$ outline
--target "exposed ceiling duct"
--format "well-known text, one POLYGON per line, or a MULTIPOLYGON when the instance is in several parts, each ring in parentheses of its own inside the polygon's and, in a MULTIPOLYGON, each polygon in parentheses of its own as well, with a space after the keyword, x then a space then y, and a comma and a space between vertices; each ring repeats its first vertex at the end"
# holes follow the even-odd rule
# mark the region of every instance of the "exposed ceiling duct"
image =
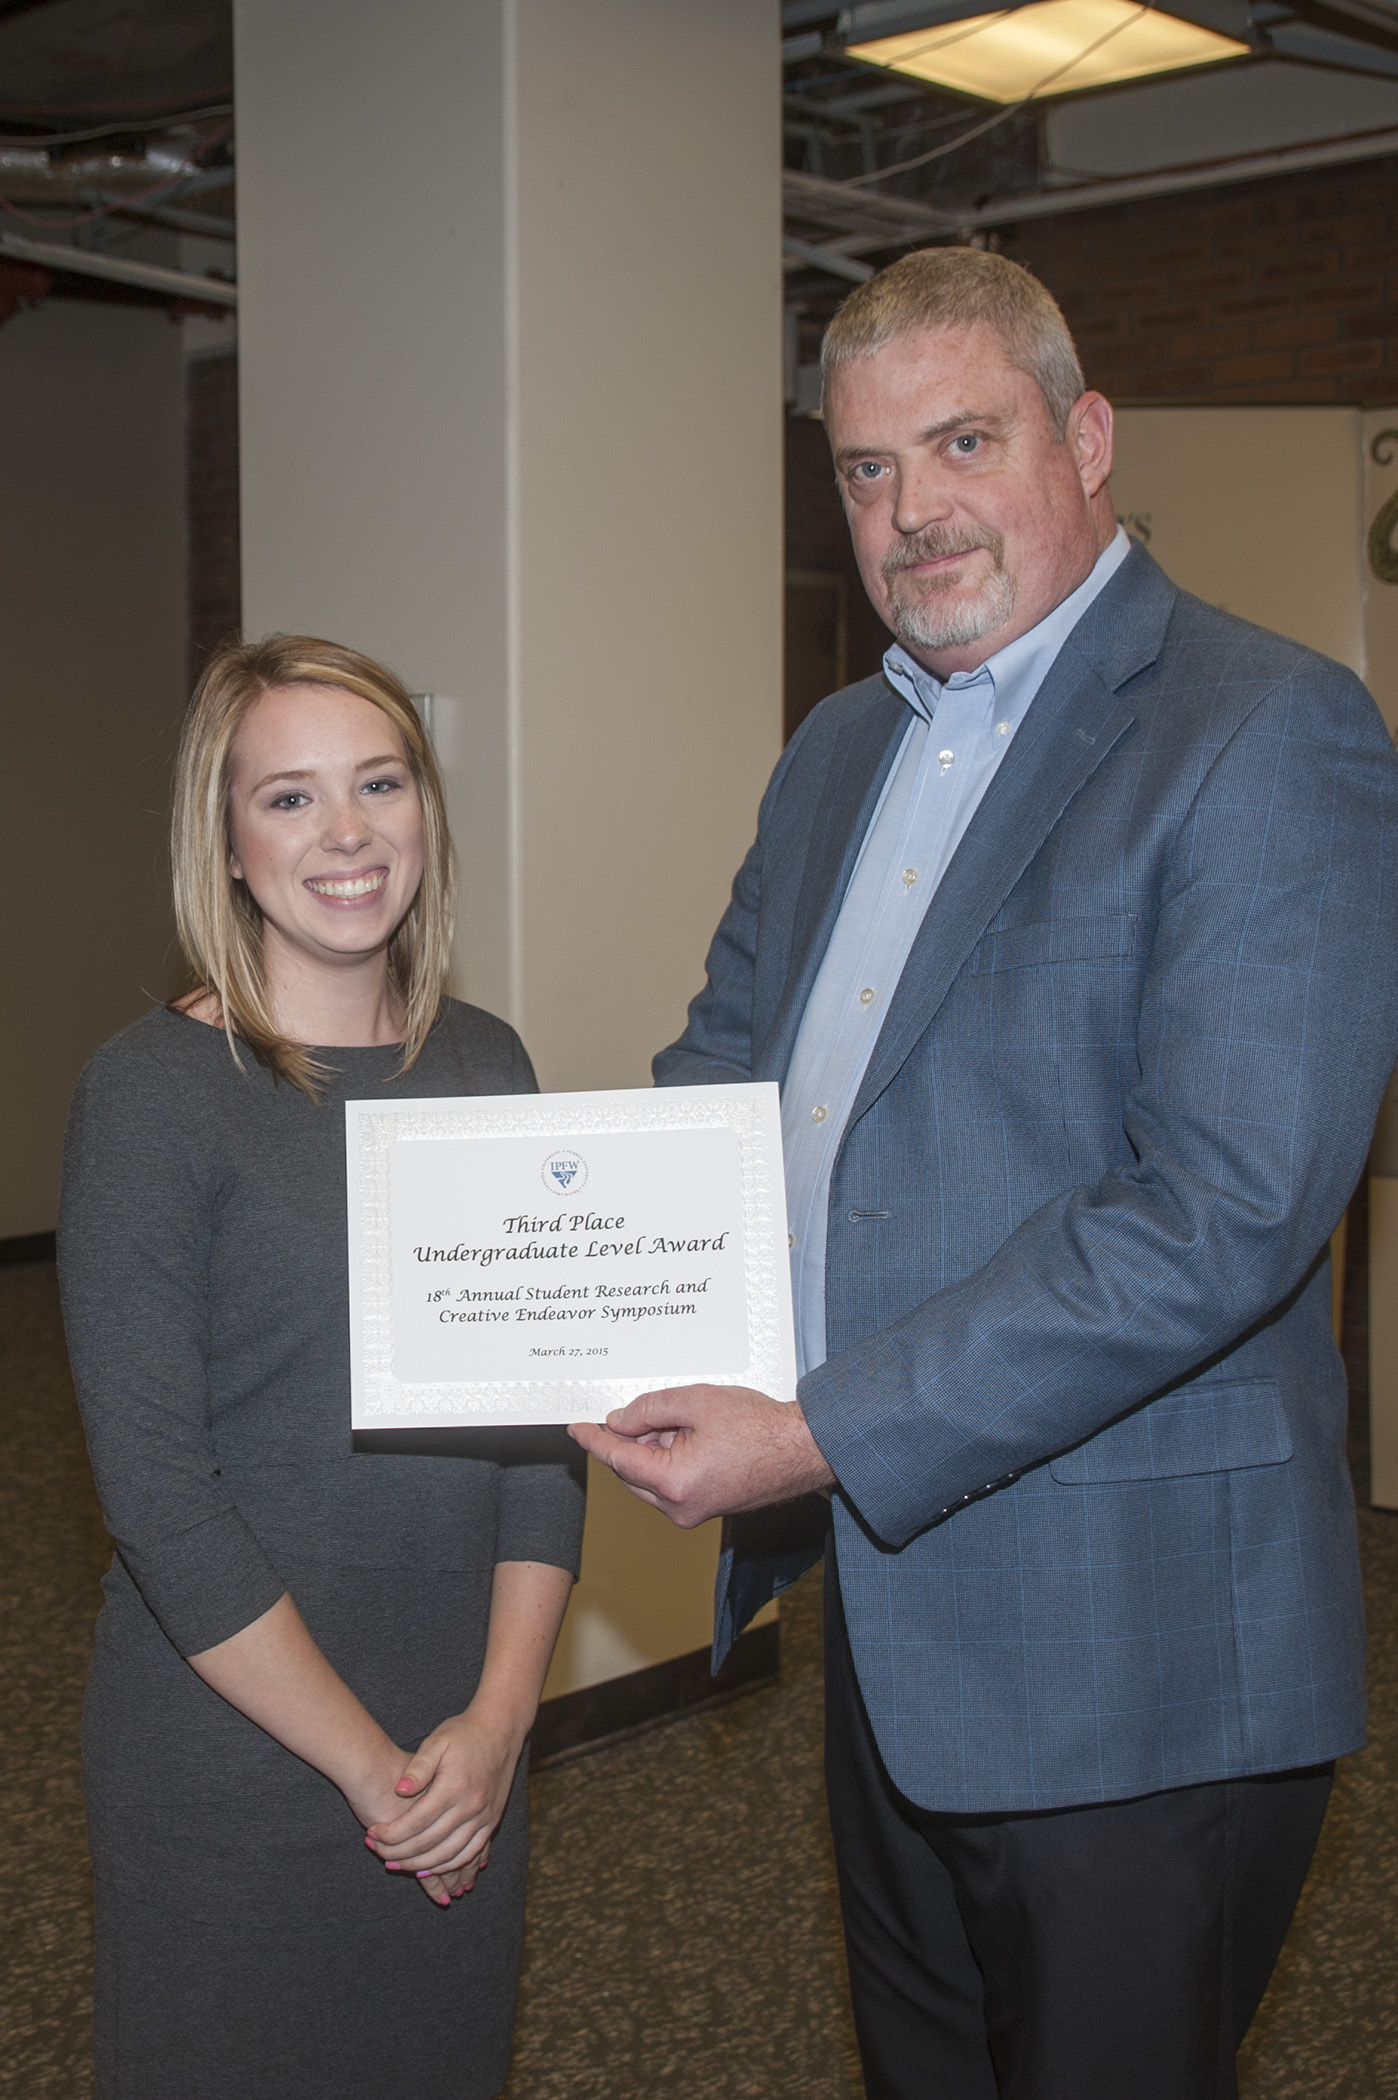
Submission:
POLYGON ((193 162, 204 141, 196 139, 190 144, 165 142, 148 144, 142 151, 89 149, 81 152, 52 152, 36 145, 0 145, 0 199, 25 208, 123 208, 157 224, 214 239, 233 240, 233 220, 187 209, 185 201, 202 194, 230 191, 235 176, 229 166, 201 169, 193 162))

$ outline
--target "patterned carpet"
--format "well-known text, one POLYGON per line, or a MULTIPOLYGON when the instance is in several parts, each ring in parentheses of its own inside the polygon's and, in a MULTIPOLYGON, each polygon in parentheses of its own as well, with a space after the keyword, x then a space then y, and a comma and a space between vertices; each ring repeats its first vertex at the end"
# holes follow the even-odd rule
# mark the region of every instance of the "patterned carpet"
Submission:
MULTIPOLYGON (((849 2020, 819 1770, 819 1586, 809 1577, 784 1605, 782 1684, 535 1775, 534 1853, 524 1982, 509 2100, 858 2100, 861 2089, 849 2020)), ((89 2100, 91 1921, 76 1749, 78 1708, 107 1546, 84 1458, 67 1376, 51 1266, 0 1269, 0 1404, 8 1463, 0 1475, 0 1745, 8 1782, 0 1799, 0 1998, 5 2010, 0 2092, 24 2100, 89 2100)), ((1370 1597, 1373 1718, 1370 1747, 1343 1767, 1322 1845, 1282 1962, 1244 2053, 1245 2100, 1386 2100, 1398 2095, 1398 1944, 1398 1516, 1362 1511, 1361 1524, 1370 1597)), ((1356 1463, 1364 1464, 1363 1220, 1352 1234, 1347 1350, 1356 1397, 1356 1463)))

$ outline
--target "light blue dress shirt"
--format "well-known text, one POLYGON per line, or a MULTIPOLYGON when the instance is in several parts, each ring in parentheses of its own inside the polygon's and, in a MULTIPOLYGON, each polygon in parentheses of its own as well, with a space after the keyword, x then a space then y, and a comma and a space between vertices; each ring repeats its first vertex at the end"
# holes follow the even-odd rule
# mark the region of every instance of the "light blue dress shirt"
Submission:
POLYGON ((830 1178, 851 1109, 925 912, 1011 741, 1069 633, 1130 552, 1127 536, 1120 528, 1083 583, 1035 627, 989 658, 980 668, 939 681, 894 644, 883 658, 885 674, 909 706, 910 720, 863 844, 806 1008, 782 1091, 782 1118, 799 1375, 825 1361, 825 1259, 830 1178))

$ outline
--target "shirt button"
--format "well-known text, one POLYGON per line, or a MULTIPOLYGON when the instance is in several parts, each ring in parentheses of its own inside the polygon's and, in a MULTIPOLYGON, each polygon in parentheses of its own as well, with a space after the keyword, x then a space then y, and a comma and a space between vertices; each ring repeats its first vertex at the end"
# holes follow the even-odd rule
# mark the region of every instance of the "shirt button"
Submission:
POLYGON ((867 987, 861 990, 859 997, 861 1005, 867 1007, 872 1003, 875 997, 875 990, 871 987, 867 987))
POLYGON ((788 1236, 788 1245, 789 1249, 794 1248, 794 1234, 789 1231, 788 1236))
POLYGON ((954 753, 949 750, 942 750, 939 754, 939 763, 943 771, 948 770, 954 762, 954 753))
POLYGON ((827 1118, 828 1111, 826 1105, 817 1105, 812 1111, 812 1121, 818 1124, 823 1123, 827 1118))
POLYGON ((1002 738, 1008 736, 1010 729, 1010 725, 1008 721, 1001 721, 995 725, 995 731, 996 735, 1002 738))
POLYGON ((915 868, 909 867, 903 870, 902 877, 905 887, 910 888, 918 879, 918 872, 915 868))

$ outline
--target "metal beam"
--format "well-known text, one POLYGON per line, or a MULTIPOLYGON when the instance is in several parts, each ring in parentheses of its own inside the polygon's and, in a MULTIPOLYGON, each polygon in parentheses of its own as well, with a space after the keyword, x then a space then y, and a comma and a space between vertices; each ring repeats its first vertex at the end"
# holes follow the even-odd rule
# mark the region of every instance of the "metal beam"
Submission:
POLYGON ((855 283, 863 283, 875 274, 872 266, 829 248, 808 243, 790 236, 783 236, 783 255, 801 263, 855 283))
POLYGON ((965 230, 989 228, 1020 220, 1043 217, 1276 176, 1297 171, 1398 154, 1398 128, 1388 128, 1308 144, 1132 176, 1005 196, 964 214, 957 223, 965 230))
POLYGON ((789 216, 815 221, 849 232, 882 236, 886 242, 943 236, 966 222, 964 215, 939 210, 915 198, 898 197, 865 187, 851 188, 842 183, 795 170, 785 170, 783 177, 784 205, 789 216))
POLYGON ((117 203, 123 216, 140 219, 165 228, 231 244, 236 243, 236 222, 232 219, 212 216, 170 205, 156 204, 148 206, 121 200, 112 200, 117 203))
POLYGON ((221 279, 205 277, 161 266, 0 232, 0 254, 43 267, 135 285, 174 297, 236 308, 239 299, 236 285, 221 279))

